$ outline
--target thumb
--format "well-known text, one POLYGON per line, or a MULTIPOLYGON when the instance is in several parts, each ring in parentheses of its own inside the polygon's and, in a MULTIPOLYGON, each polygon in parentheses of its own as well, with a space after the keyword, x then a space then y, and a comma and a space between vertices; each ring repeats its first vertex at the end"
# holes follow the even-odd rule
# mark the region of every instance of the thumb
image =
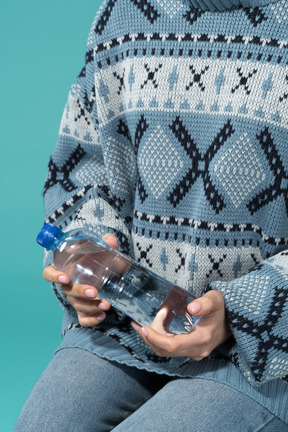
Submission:
POLYGON ((116 248, 118 247, 118 243, 117 239, 115 235, 111 233, 106 233, 102 238, 108 245, 114 248, 116 248))
POLYGON ((224 307, 224 299, 222 295, 219 291, 212 290, 207 292, 204 296, 198 298, 189 304, 187 308, 188 308, 189 313, 196 316, 204 316, 214 312, 219 309, 223 307, 224 307))

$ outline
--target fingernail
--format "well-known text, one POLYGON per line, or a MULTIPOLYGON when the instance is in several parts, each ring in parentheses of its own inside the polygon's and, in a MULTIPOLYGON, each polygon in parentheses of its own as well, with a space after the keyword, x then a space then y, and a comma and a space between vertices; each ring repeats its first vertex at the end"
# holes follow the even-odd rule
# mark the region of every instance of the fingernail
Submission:
POLYGON ((60 283, 67 284, 69 282, 67 276, 63 275, 59 275, 61 276, 58 276, 58 282, 60 283))
POLYGON ((109 236, 111 237, 107 237, 106 242, 111 243, 113 243, 116 247, 118 244, 117 239, 115 237, 109 236))
POLYGON ((104 320, 106 316, 106 314, 105 313, 101 313, 97 315, 97 321, 100 322, 104 320))
POLYGON ((193 302, 189 305, 189 310, 192 314, 196 314, 200 312, 201 310, 201 306, 199 302, 195 301, 193 302))
POLYGON ((138 332, 139 327, 138 326, 135 322, 131 322, 131 326, 135 329, 134 330, 138 332))
POLYGON ((108 310, 109 306, 107 303, 102 302, 98 304, 98 308, 104 311, 108 310))
POLYGON ((148 336, 148 333, 145 327, 142 327, 141 330, 142 334, 146 337, 148 336))
POLYGON ((90 298, 95 298, 97 296, 96 292, 97 291, 92 288, 90 288, 85 290, 85 295, 90 298))

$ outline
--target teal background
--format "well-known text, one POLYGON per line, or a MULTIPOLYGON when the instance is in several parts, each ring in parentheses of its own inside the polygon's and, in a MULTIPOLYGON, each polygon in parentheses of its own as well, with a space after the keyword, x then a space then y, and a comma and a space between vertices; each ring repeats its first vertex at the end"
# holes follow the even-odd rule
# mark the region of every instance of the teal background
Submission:
POLYGON ((0 185, 1 189, 0 228, 1 247, 0 252, 1 287, 0 338, 0 432, 11 432, 17 417, 33 385, 49 361, 61 339, 61 322, 62 312, 47 282, 42 279, 42 251, 35 241, 36 236, 44 221, 42 192, 48 162, 57 137, 60 122, 69 89, 84 64, 86 41, 94 16, 102 0, 88 0, 81 2, 74 0, 51 0, 47 2, 28 0, 0 0, 0 42, 1 64, 0 70, 1 96, 0 111, 1 153, 0 185))

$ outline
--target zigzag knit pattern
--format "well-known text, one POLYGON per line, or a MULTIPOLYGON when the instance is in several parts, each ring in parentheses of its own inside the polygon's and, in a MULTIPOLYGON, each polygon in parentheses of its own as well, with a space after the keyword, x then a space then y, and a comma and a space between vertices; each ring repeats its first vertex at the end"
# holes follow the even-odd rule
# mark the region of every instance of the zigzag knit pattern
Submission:
MULTIPOLYGON (((288 258, 286 252, 288 241, 288 25, 288 4, 286 0, 278 2, 256 1, 243 3, 237 7, 224 1, 203 4, 194 0, 105 0, 94 21, 88 39, 85 65, 71 89, 61 123, 58 141, 51 158, 45 186, 46 219, 66 229, 80 226, 102 233, 112 230, 117 236, 122 250, 158 274, 200 296, 207 289, 218 289, 223 293, 235 341, 234 345, 221 347, 218 354, 236 365, 250 382, 258 385, 288 376, 288 351, 287 340, 288 318, 287 284, 288 258)), ((137 339, 123 317, 111 318, 111 322, 93 329, 78 330, 94 340, 101 334, 102 348, 114 341, 119 350, 118 358, 130 365, 134 360, 162 373, 175 370, 188 362, 193 377, 193 362, 183 359, 159 359, 137 339)), ((76 334, 78 325, 73 314, 68 313, 66 335, 76 334)), ((84 342, 75 336, 74 345, 85 346, 84 342)), ((66 310, 72 310, 59 294, 66 310)))

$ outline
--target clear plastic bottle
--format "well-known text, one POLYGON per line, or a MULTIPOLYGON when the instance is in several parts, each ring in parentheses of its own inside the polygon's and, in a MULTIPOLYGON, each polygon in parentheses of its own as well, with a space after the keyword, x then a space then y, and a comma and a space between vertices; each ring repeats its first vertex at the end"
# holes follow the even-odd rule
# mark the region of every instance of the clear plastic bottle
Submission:
POLYGON ((108 301, 111 305, 143 326, 151 326, 159 332, 170 335, 191 332, 198 319, 187 312, 187 304, 196 299, 192 294, 180 287, 162 278, 115 249, 109 246, 99 237, 88 231, 77 229, 65 233, 53 224, 46 224, 38 234, 37 241, 40 245, 53 252, 54 263, 57 270, 62 271, 69 275, 71 281, 80 284, 85 284, 93 286, 97 289, 100 298, 108 301))

